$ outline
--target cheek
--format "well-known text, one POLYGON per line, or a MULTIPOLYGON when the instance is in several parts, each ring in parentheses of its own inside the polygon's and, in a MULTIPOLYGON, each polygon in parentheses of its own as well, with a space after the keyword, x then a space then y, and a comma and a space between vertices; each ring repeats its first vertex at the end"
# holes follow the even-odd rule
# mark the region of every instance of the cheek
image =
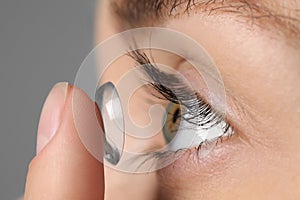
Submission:
MULTIPOLYGON (((181 157, 177 161, 163 169, 158 172, 159 182, 161 185, 161 196, 169 196, 167 197, 180 196, 185 198, 189 198, 192 196, 197 196, 203 198, 211 198, 214 193, 211 192, 222 189, 224 184, 226 186, 226 177, 236 165, 237 152, 235 149, 236 145, 232 144, 239 144, 239 138, 232 138, 232 139, 221 144, 214 149, 207 157, 200 159, 197 155, 197 150, 192 150, 187 152, 181 157)), ((243 146, 242 144, 239 145, 243 146)))
POLYGON ((285 192, 292 191, 295 193, 300 184, 295 179, 292 185, 291 181, 293 176, 298 173, 296 169, 292 169, 287 159, 276 153, 276 150, 272 151, 257 147, 253 147, 249 145, 243 144, 237 138, 219 145, 209 156, 201 160, 193 152, 187 153, 174 163, 159 171, 160 195, 160 199, 248 199, 268 199, 289 194, 285 192))

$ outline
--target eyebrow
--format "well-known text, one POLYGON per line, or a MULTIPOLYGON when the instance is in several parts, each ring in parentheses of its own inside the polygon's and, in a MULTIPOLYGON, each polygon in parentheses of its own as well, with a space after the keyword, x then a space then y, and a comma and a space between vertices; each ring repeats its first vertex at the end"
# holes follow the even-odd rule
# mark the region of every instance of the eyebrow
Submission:
POLYGON ((300 13, 300 9, 293 9, 281 6, 283 13, 280 13, 270 6, 262 3, 264 1, 252 0, 115 0, 111 2, 111 7, 118 19, 119 25, 123 28, 135 28, 145 26, 154 26, 158 24, 162 24, 169 19, 185 15, 191 15, 195 10, 207 15, 230 14, 234 15, 237 19, 250 24, 251 25, 257 25, 262 28, 267 30, 271 28, 277 32, 282 33, 290 38, 295 37, 299 38, 300 34, 300 19, 296 17, 300 13))

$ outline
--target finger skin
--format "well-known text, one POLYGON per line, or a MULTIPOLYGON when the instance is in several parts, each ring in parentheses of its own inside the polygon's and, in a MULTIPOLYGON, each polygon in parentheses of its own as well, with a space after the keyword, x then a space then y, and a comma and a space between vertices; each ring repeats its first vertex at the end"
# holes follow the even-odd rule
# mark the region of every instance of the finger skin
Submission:
POLYGON ((104 180, 103 165, 88 152, 78 136, 74 122, 72 104, 72 93, 75 89, 78 94, 76 98, 80 98, 87 108, 86 110, 94 109, 94 104, 85 93, 69 85, 67 98, 63 110, 63 118, 58 130, 55 135, 45 147, 31 162, 29 166, 26 185, 24 200, 54 200, 64 200, 68 199, 85 200, 100 200, 104 199, 104 180))

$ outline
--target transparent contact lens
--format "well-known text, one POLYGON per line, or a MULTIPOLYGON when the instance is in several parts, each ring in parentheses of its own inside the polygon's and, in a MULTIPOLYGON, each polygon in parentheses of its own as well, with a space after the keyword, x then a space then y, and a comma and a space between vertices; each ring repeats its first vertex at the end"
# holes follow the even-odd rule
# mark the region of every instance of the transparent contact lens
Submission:
POLYGON ((95 100, 101 112, 103 122, 104 130, 104 157, 106 161, 113 165, 117 165, 119 162, 123 151, 124 143, 124 130, 123 113, 121 104, 119 96, 117 91, 114 85, 110 82, 103 85, 97 89, 95 96, 95 100))

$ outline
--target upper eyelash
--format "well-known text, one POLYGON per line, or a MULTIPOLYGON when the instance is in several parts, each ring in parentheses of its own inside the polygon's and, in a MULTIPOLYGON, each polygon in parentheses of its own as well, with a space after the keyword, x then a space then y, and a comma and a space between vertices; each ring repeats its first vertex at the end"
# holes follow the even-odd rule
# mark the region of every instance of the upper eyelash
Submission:
MULTIPOLYGON (((142 65, 143 70, 146 74, 153 82, 148 83, 165 99, 176 104, 178 104, 185 107, 187 112, 182 114, 182 118, 192 124, 199 126, 204 129, 208 129, 220 123, 224 120, 224 116, 216 111, 206 102, 200 97, 199 93, 194 91, 182 81, 179 77, 174 74, 167 74, 161 71, 153 64, 145 53, 140 50, 132 50, 127 54, 139 64, 142 65)), ((228 122, 223 129, 225 134, 230 127, 230 126, 228 122)))

